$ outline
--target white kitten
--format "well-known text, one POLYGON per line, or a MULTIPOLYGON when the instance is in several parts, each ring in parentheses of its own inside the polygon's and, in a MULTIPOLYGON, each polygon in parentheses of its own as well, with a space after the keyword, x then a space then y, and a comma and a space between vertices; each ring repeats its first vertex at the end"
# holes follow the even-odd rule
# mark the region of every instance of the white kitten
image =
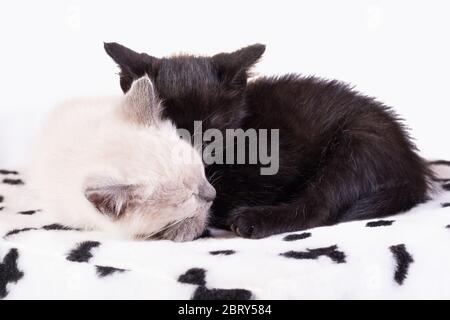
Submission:
POLYGON ((186 241, 194 239, 204 230, 210 205, 215 196, 215 190, 206 180, 200 155, 190 144, 180 138, 171 122, 160 118, 161 103, 148 76, 135 81, 126 96, 115 99, 93 99, 67 103, 57 108, 49 118, 38 141, 30 168, 30 183, 37 191, 43 201, 45 211, 62 224, 89 229, 106 231, 115 235, 141 239, 158 238, 186 241))

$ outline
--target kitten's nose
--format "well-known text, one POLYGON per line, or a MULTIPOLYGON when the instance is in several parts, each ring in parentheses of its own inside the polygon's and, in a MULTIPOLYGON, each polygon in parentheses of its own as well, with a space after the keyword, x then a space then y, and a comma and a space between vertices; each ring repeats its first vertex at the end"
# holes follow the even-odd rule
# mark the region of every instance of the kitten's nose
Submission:
POLYGON ((216 191, 214 187, 209 183, 205 181, 205 182, 202 183, 199 188, 199 197, 203 200, 208 202, 212 202, 215 199, 216 195, 216 191))

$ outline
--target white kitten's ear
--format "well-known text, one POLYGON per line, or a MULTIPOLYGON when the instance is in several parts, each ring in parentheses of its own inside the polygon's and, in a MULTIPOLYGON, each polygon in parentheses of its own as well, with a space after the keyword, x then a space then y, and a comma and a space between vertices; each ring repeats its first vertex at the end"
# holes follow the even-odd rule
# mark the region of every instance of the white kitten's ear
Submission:
POLYGON ((161 104, 152 82, 149 77, 146 75, 133 82, 130 89, 126 94, 124 107, 125 113, 128 119, 138 124, 149 125, 156 123, 160 118, 161 104))
POLYGON ((141 199, 140 194, 140 186, 131 185, 110 184, 112 185, 104 185, 86 186, 85 191, 85 196, 93 205, 98 211, 114 219, 118 219, 124 214, 126 210, 138 204, 141 199))

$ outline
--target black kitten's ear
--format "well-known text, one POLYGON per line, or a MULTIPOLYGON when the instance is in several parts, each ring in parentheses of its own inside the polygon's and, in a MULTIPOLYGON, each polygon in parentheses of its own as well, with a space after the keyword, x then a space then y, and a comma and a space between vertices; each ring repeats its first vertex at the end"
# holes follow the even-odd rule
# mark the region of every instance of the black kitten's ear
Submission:
POLYGON ((95 178, 96 182, 94 184, 90 178, 88 184, 85 188, 85 196, 99 212, 108 216, 114 219, 118 219, 125 213, 126 209, 137 204, 140 198, 139 193, 140 187, 133 185, 107 184, 104 185, 98 182, 100 178, 95 178))
POLYGON ((221 53, 213 56, 212 58, 218 70, 219 77, 226 81, 231 81, 236 84, 240 85, 245 83, 247 79, 248 71, 261 57, 265 50, 265 45, 261 44, 254 44, 230 53, 221 53))
MULTIPOLYGON (((241 69, 248 69, 258 61, 261 57, 265 51, 265 45, 261 44, 255 44, 245 47, 231 53, 225 54, 227 56, 226 58, 232 66, 241 69)), ((216 57, 221 54, 214 56, 216 57)))
POLYGON ((104 48, 107 54, 117 63, 121 70, 120 77, 120 84, 123 92, 127 92, 130 88, 133 80, 141 77, 147 73, 151 76, 155 76, 159 59, 148 55, 144 53, 138 53, 128 48, 117 43, 111 42, 113 43, 104 43, 104 48))

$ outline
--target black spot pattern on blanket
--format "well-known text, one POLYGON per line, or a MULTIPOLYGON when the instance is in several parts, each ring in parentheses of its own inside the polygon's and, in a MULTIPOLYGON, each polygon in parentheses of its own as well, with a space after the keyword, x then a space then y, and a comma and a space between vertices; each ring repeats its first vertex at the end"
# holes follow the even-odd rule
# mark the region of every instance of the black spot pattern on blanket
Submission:
POLYGON ((212 255, 231 255, 237 253, 233 250, 218 250, 216 251, 210 251, 209 253, 212 255))
POLYGON ((193 284, 198 286, 194 292, 191 298, 193 300, 247 300, 251 299, 253 295, 249 290, 243 289, 222 289, 214 288, 210 289, 206 287, 206 270, 201 268, 192 268, 188 270, 178 278, 178 282, 189 284, 193 284))
POLYGON ((4 208, 5 207, 0 207, 0 211, 2 211, 4 208))
POLYGON ((379 220, 375 221, 371 221, 366 224, 366 227, 375 227, 384 226, 388 226, 392 225, 392 223, 396 220, 379 220))
POLYGON ((204 269, 200 268, 191 268, 185 273, 179 276, 178 281, 182 283, 193 284, 202 286, 206 284, 205 277, 206 272, 204 269))
POLYGON ((40 212, 42 210, 36 209, 38 210, 30 210, 16 212, 19 214, 24 215, 32 215, 36 213, 36 212, 40 212))
POLYGON ((70 227, 66 226, 56 223, 54 224, 46 225, 41 228, 42 229, 49 231, 73 231, 71 230, 77 231, 81 231, 81 229, 75 228, 70 227))
POLYGON ((292 234, 288 235, 283 238, 284 241, 293 241, 305 239, 311 237, 311 233, 309 232, 303 232, 305 233, 296 234, 292 234))
POLYGON ((8 170, 0 169, 0 174, 3 175, 17 175, 20 174, 16 171, 14 171, 8 170))
POLYGON ((1 204, 4 200, 4 197, 0 195, 0 202, 1 204))
POLYGON ((78 229, 65 226, 56 223, 54 224, 46 225, 40 228, 32 227, 28 227, 20 229, 14 229, 8 232, 5 236, 6 237, 20 233, 30 231, 40 230, 53 231, 81 231, 81 229, 78 229))
POLYGON ((393 254, 396 261, 396 268, 394 276, 394 280, 400 285, 402 285, 407 276, 410 264, 414 261, 412 257, 408 252, 404 244, 400 244, 398 245, 394 245, 390 247, 390 250, 393 254))
POLYGON ((118 272, 118 273, 122 273, 128 270, 113 267, 107 266, 103 266, 95 265, 96 269, 97 275, 101 278, 105 277, 118 272))
POLYGON ((79 243, 76 248, 71 251, 68 255, 66 259, 73 262, 88 262, 93 256, 91 252, 91 249, 100 246, 100 242, 94 241, 86 241, 79 243))
POLYGON ((446 207, 450 207, 450 203, 448 202, 444 203, 441 203, 441 207, 445 208, 446 207))
POLYGON ((195 291, 193 295, 192 300, 250 300, 252 297, 252 293, 245 289, 209 289, 204 286, 199 286, 195 291))
POLYGON ((17 265, 17 261, 19 256, 18 249, 11 249, 6 255, 3 260, 0 264, 0 299, 5 298, 8 294, 7 287, 6 289, 8 283, 16 283, 23 277, 24 273, 19 270, 17 265))
POLYGON ((430 161, 429 164, 434 165, 445 165, 450 166, 450 161, 446 160, 437 160, 433 161, 430 161))
POLYGON ((441 183, 446 183, 450 182, 450 179, 444 178, 432 178, 433 181, 441 183))
POLYGON ((321 256, 325 256, 329 258, 334 262, 339 263, 346 263, 345 257, 346 259, 345 253, 336 249, 338 249, 337 245, 333 245, 333 246, 321 248, 313 249, 307 249, 307 252, 301 251, 290 251, 279 254, 288 258, 301 259, 316 259, 321 256))
POLYGON ((446 183, 442 185, 442 188, 447 191, 450 191, 450 183, 446 183))
POLYGON ((19 229, 14 229, 8 232, 5 236, 6 237, 20 233, 29 231, 34 230, 38 230, 37 228, 29 227, 25 228, 19 229))
POLYGON ((8 179, 3 179, 3 183, 5 184, 16 185, 24 185, 24 182, 20 179, 10 179, 6 178, 8 179))

